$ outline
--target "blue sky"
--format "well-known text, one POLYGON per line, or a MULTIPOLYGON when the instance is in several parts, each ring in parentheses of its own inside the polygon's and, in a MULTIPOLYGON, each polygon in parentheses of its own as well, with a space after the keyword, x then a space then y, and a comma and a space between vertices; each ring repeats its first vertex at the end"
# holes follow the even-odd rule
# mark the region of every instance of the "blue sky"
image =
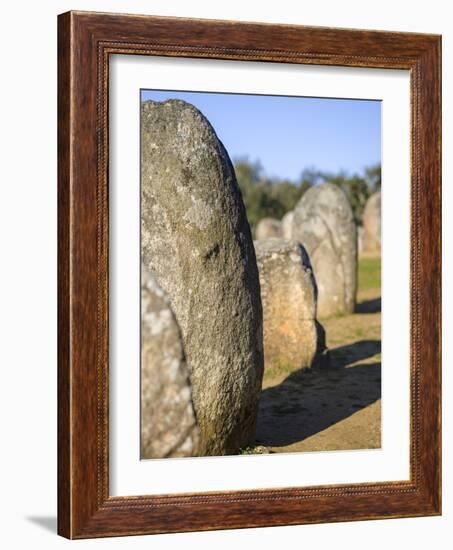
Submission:
POLYGON ((182 99, 193 104, 207 117, 226 148, 232 160, 246 156, 252 161, 259 160, 267 176, 297 180, 304 168, 316 168, 322 171, 336 172, 343 170, 350 174, 362 172, 365 167, 381 161, 381 102, 376 101, 233 94, 142 90, 142 100, 161 101, 172 98, 182 99))

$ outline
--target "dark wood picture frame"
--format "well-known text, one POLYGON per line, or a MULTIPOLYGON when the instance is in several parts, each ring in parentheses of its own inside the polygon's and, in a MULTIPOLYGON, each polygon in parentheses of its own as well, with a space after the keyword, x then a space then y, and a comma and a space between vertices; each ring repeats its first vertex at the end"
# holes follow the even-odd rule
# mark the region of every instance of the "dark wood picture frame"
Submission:
POLYGON ((58 16, 58 256, 58 532, 65 537, 77 538, 234 528, 433 515, 441 514, 441 381, 440 376, 441 324, 441 37, 436 35, 370 31, 79 12, 69 12, 58 16), (409 481, 170 495, 122 497, 109 497, 108 442, 108 379, 108 102, 109 58, 111 54, 207 58, 410 70, 411 93, 411 308, 410 337, 411 437, 409 481))

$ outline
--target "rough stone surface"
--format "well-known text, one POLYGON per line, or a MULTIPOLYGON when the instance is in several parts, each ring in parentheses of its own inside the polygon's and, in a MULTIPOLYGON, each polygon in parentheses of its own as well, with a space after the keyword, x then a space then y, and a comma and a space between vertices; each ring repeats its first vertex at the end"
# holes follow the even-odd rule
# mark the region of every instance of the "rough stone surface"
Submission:
POLYGON ((260 278, 261 294, 263 309, 264 347, 265 369, 276 367, 290 367, 294 369, 311 367, 316 359, 326 353, 324 331, 316 320, 317 296, 317 287, 308 255, 302 245, 296 241, 281 239, 255 240, 255 247, 260 278))
POLYGON ((339 314, 352 313, 355 307, 357 284, 357 239, 356 228, 351 207, 346 195, 340 187, 331 183, 323 183, 312 187, 302 196, 295 209, 293 224, 293 238, 303 244, 309 256, 314 272, 318 288, 318 318, 324 318, 339 314))
POLYGON ((376 192, 369 197, 366 203, 363 214, 364 240, 364 250, 368 252, 380 252, 381 248, 381 192, 376 192))
POLYGON ((272 218, 262 218, 258 223, 256 227, 256 239, 258 240, 270 238, 278 238, 282 236, 282 228, 281 223, 279 220, 272 218))
POLYGON ((282 237, 289 240, 292 239, 292 225, 294 216, 294 212, 292 211, 288 211, 283 217, 281 221, 282 237))
POLYGON ((145 265, 154 272, 159 283, 168 295, 181 328, 193 390, 194 405, 201 433, 200 455, 229 454, 249 445, 254 439, 258 403, 263 376, 262 313, 258 274, 252 238, 241 195, 229 157, 208 121, 195 107, 182 101, 171 100, 162 103, 146 102, 142 105, 141 137, 142 143, 142 258, 145 265))
POLYGON ((182 337, 175 317, 164 293, 147 270, 142 269, 141 292, 142 305, 141 328, 141 458, 157 458, 193 456, 198 455, 199 432, 191 396, 191 386, 183 349, 182 337))

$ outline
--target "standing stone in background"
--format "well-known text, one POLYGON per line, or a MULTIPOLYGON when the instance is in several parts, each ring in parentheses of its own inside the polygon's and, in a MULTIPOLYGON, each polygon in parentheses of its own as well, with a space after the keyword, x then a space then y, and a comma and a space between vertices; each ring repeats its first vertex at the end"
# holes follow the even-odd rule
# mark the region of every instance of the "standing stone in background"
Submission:
POLYGON ((258 240, 270 238, 278 238, 282 236, 282 230, 281 223, 279 220, 272 218, 262 218, 258 223, 256 227, 256 239, 258 240))
POLYGON ((364 231, 363 226, 357 226, 357 244, 358 254, 361 254, 364 250, 364 231))
POLYGON ((191 396, 192 392, 183 347, 182 338, 179 327, 165 294, 147 270, 142 269, 141 292, 142 300, 141 337, 141 458, 156 458, 196 456, 198 452, 199 433, 191 396))
POLYGON ((199 455, 216 455, 232 453, 254 441, 258 401, 261 389, 263 371, 262 314, 257 266, 250 229, 241 195, 229 157, 208 121, 194 106, 178 100, 163 102, 144 101, 141 112, 142 258, 144 265, 154 272, 159 283, 168 295, 181 328, 193 390, 193 399, 201 436, 199 455))
POLYGON ((308 255, 302 245, 296 241, 281 239, 254 241, 260 278, 261 296, 263 308, 264 349, 265 369, 276 367, 288 367, 294 370, 311 367, 316 359, 319 359, 326 355, 324 330, 316 320, 317 298, 317 287, 308 255))
POLYGON ((303 244, 310 258, 318 288, 318 318, 324 318, 339 314, 352 313, 355 307, 357 284, 357 239, 356 228, 351 207, 346 195, 340 187, 331 183, 323 183, 312 187, 302 196, 295 209, 293 224, 293 239, 303 244))
POLYGON ((364 240, 364 250, 368 252, 380 252, 381 248, 381 192, 380 191, 371 195, 368 199, 365 206, 363 214, 364 240))
POLYGON ((283 217, 281 221, 282 235, 283 238, 288 240, 292 239, 292 227, 294 215, 294 211, 288 211, 283 217))

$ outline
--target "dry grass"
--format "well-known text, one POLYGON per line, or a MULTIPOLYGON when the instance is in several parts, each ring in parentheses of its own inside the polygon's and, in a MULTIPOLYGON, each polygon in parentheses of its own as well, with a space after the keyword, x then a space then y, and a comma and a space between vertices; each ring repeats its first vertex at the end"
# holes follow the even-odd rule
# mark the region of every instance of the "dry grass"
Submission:
POLYGON ((263 446, 270 452, 316 451, 379 448, 381 444, 381 411, 380 407, 381 387, 381 354, 380 269, 380 258, 366 257, 359 261, 359 287, 357 312, 351 315, 333 318, 323 321, 331 358, 330 367, 296 370, 289 365, 281 365, 265 372, 258 422, 256 443, 262 453, 263 446))

